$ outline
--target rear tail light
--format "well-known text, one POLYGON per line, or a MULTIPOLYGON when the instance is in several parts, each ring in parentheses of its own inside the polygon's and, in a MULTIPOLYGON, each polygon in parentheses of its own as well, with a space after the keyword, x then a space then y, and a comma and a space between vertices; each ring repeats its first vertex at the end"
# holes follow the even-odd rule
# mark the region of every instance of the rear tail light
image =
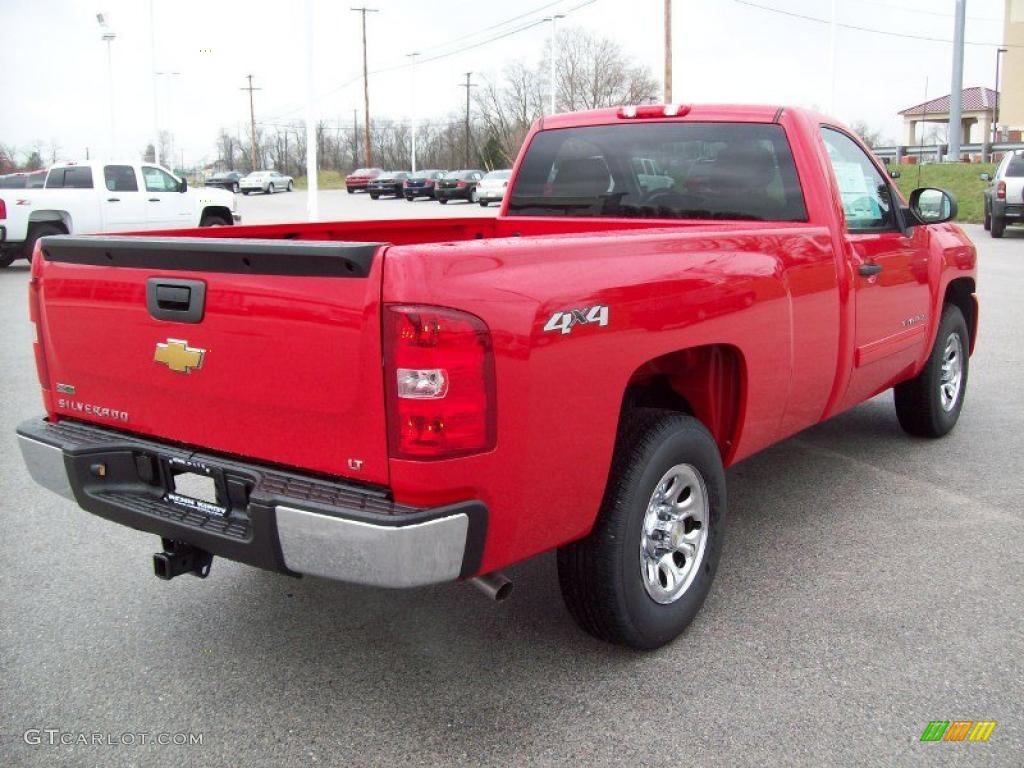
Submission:
POLYGON ((457 182, 457 187, 462 188, 466 187, 466 182, 461 180, 457 182))
MULTIPOLYGON (((29 281, 29 302, 30 318, 35 330, 35 339, 33 343, 33 349, 36 363, 38 379, 43 389, 50 389, 48 368, 46 360, 42 331, 40 326, 41 322, 41 282, 39 277, 33 275, 29 281)), ((36 253, 38 253, 40 246, 37 242, 36 247, 36 253)))
POLYGON ((996 191, 996 195, 997 199, 1006 199, 1006 185, 1005 181, 1001 180, 997 182, 996 191))
POLYGON ((385 308, 384 329, 385 336, 384 351, 390 455, 395 458, 424 460, 449 458, 490 450, 495 444, 496 430, 494 358, 490 333, 483 321, 471 314, 451 309, 428 306, 391 305, 385 308))
POLYGON ((0 219, 6 219, 6 204, 4 200, 0 198, 0 219))

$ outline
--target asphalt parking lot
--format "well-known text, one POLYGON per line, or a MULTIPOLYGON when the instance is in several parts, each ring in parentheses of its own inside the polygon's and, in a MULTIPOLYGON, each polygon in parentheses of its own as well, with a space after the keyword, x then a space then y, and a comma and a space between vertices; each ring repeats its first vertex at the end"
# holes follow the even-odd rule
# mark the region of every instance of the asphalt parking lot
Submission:
MULTIPOLYGON (((161 582, 151 575, 156 538, 100 520, 36 486, 24 471, 14 436, 16 423, 41 412, 25 301, 28 267, 23 261, 0 273, 2 401, 0 405, 0 659, 0 763, 11 766, 172 764, 271 766, 314 765, 790 765, 1021 765, 1024 741, 1024 349, 1019 298, 1024 281, 1024 229, 1011 230, 1001 242, 970 225, 980 251, 981 333, 960 425, 951 436, 937 442, 909 439, 899 430, 888 393, 731 468, 728 535, 717 581, 699 618, 676 643, 645 656, 602 644, 575 629, 562 605, 551 554, 511 569, 517 592, 498 606, 463 584, 392 593, 309 578, 296 580, 217 560, 210 578, 161 582), (201 746, 25 744, 27 729, 108 734, 202 733, 201 746), (920 743, 920 735, 930 720, 998 720, 988 743, 920 743)), ((494 215, 474 205, 371 200, 324 192, 323 216, 494 215)), ((301 193, 240 199, 245 221, 298 218, 305 208, 301 193)))

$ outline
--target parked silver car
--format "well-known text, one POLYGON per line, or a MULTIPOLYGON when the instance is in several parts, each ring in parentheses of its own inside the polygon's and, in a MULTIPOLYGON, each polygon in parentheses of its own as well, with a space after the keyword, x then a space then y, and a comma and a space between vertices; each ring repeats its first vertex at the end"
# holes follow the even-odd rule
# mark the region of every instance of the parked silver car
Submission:
POLYGON ((511 174, 511 169, 497 170, 487 173, 479 183, 477 189, 479 203, 481 207, 487 207, 490 202, 501 202, 504 196, 511 174))
POLYGON ((252 192, 263 192, 270 194, 280 191, 293 191, 293 178, 272 170, 251 172, 240 180, 239 185, 241 192, 246 195, 252 192))

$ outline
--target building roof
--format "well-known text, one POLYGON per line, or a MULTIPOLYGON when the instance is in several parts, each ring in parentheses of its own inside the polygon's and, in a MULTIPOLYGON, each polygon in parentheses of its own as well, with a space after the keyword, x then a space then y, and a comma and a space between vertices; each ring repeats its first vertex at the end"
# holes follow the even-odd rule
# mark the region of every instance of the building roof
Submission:
MULTIPOLYGON (((962 90, 961 100, 963 112, 991 111, 994 107, 998 92, 986 87, 970 87, 962 90)), ((906 115, 948 114, 950 109, 950 94, 902 110, 897 114, 906 115)))

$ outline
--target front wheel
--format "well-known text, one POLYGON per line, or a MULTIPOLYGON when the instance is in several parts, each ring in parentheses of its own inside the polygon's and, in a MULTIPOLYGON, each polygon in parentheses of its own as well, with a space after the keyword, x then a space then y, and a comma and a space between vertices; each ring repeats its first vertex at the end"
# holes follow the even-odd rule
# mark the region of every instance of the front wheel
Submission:
POLYGON ((479 205, 484 208, 488 207, 488 202, 483 200, 481 200, 480 202, 479 200, 479 205))
POLYGON ((440 204, 445 205, 448 203, 448 199, 446 198, 440 198, 438 201, 440 204))
POLYGON ((691 622, 703 604, 712 583, 723 546, 726 493, 724 471, 718 448, 709 431, 692 416, 655 409, 634 409, 623 417, 607 488, 594 528, 586 538, 558 549, 557 563, 562 596, 571 615, 584 630, 602 640, 642 650, 656 649, 677 637, 691 622))
POLYGON ((243 196, 247 196, 250 194, 250 190, 248 189, 242 190, 242 192, 243 196))
POLYGON ((469 197, 468 199, 471 204, 478 202, 478 193, 475 187, 469 191, 469 197))
POLYGON ((373 200, 377 200, 381 196, 377 193, 370 193, 369 197, 373 200))
POLYGON ((239 185, 236 181, 235 183, 233 183, 231 187, 231 191, 236 195, 239 191, 239 185))
POLYGON ((937 438, 949 433, 957 422, 962 408, 968 379, 970 341, 966 322, 960 309, 954 305, 947 305, 943 310, 932 351, 921 373, 915 378, 897 385, 894 390, 895 407, 900 425, 907 433, 918 436, 937 438))
POLYGON ((272 184, 268 184, 267 190, 267 194, 273 195, 276 192, 274 184, 270 183, 272 184))

